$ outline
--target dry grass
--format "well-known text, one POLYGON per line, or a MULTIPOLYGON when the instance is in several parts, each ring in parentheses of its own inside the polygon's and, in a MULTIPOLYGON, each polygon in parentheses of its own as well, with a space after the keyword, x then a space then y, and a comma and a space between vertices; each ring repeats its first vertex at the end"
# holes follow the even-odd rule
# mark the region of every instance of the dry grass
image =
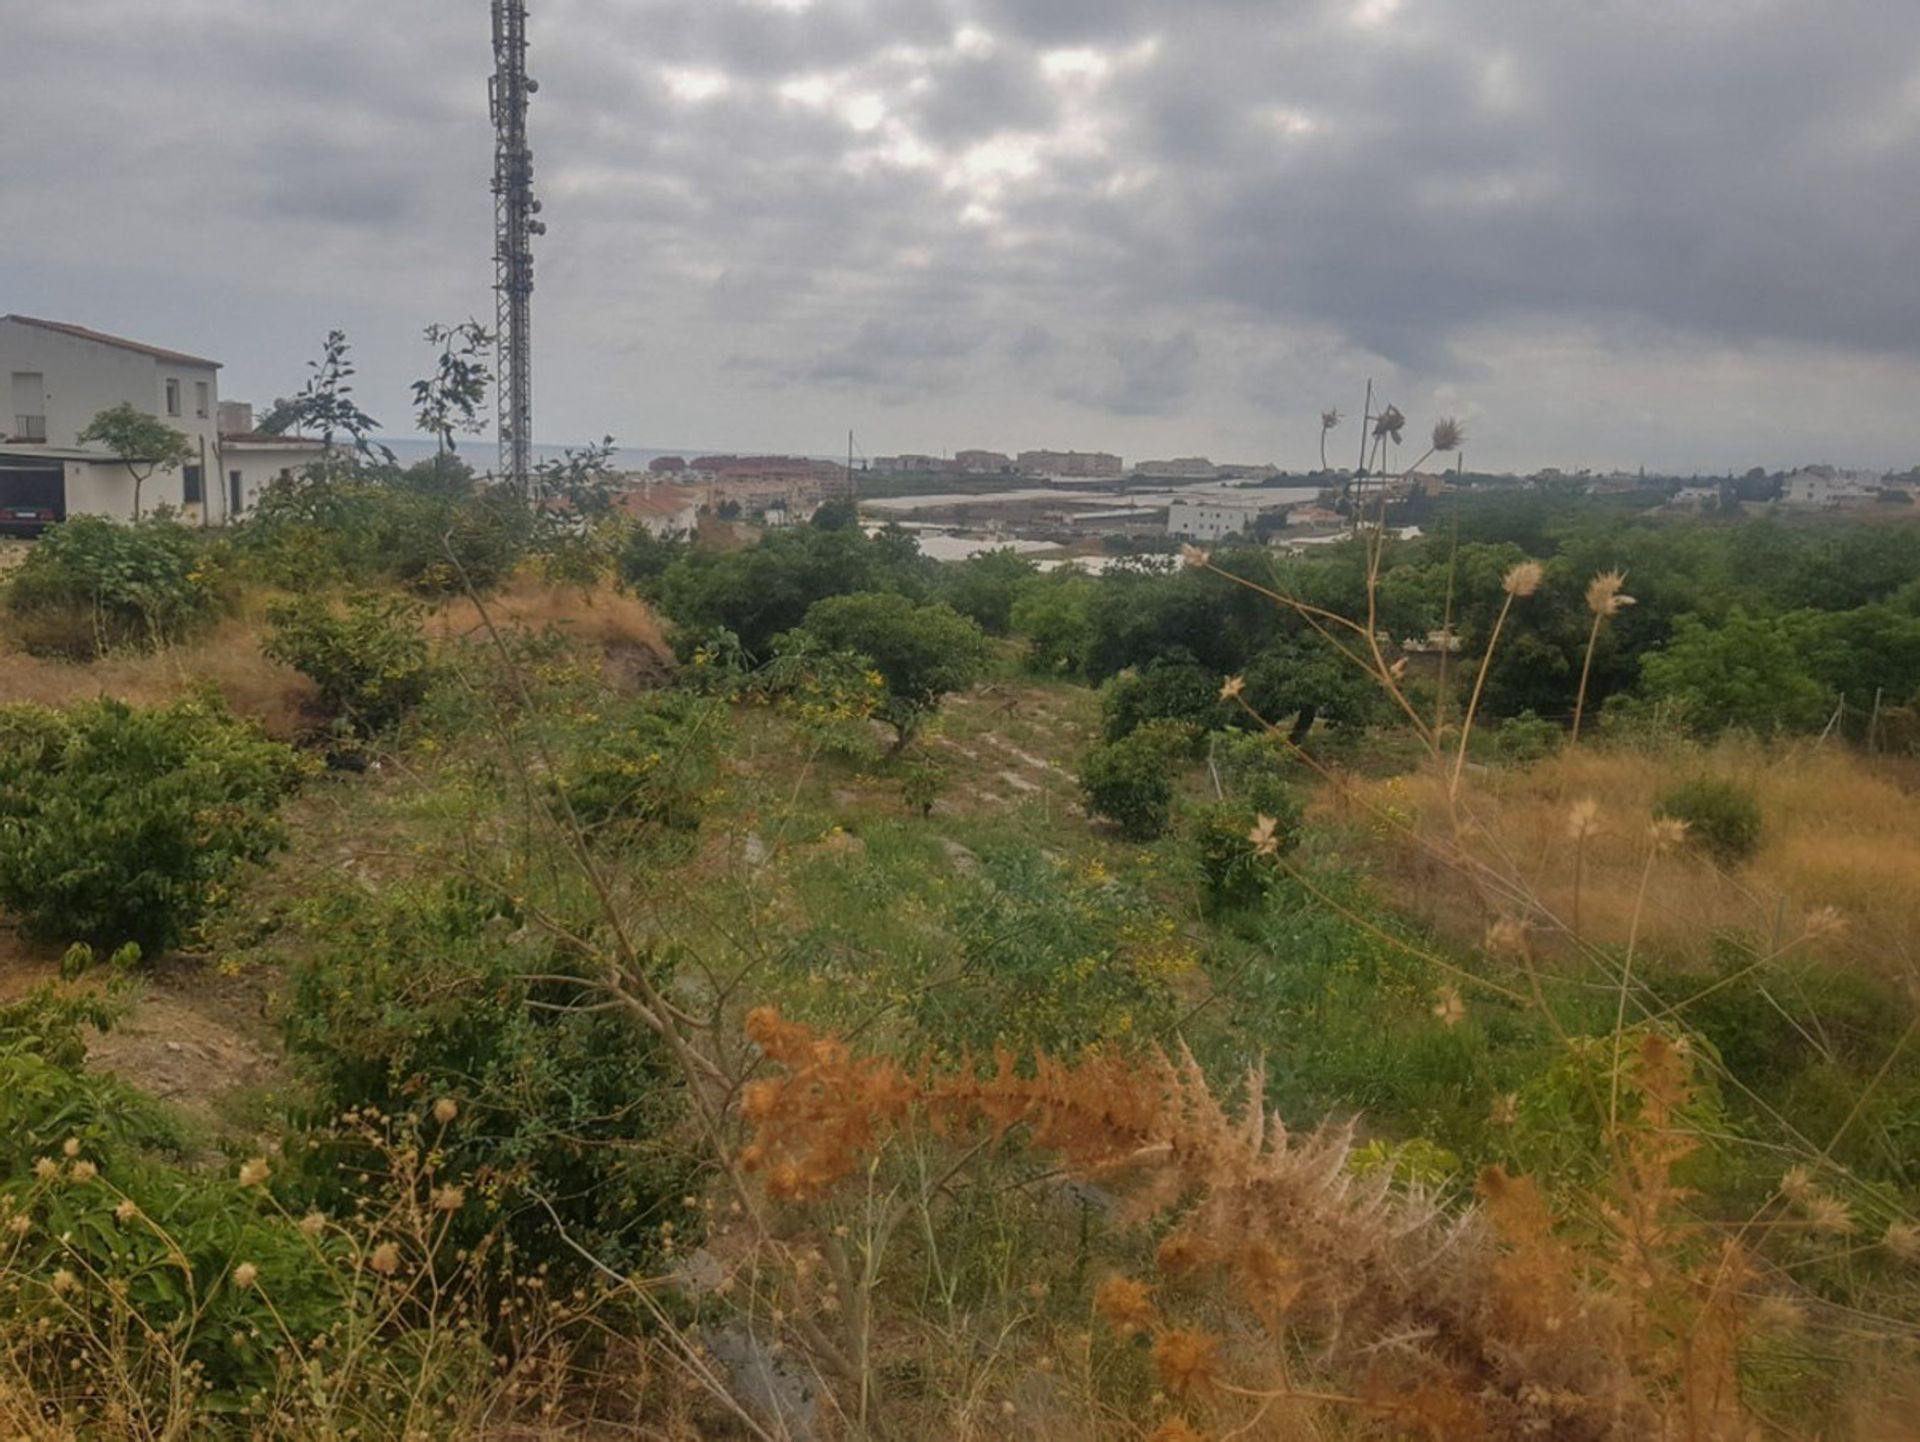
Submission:
POLYGON ((222 621, 213 631, 191 643, 151 653, 124 653, 85 663, 35 657, 16 650, 0 634, 0 704, 23 702, 59 707, 107 696, 138 705, 163 704, 211 685, 236 714, 258 721, 269 734, 285 739, 297 735, 316 694, 310 682, 290 668, 268 659, 260 652, 261 623, 255 616, 241 615, 222 621))
MULTIPOLYGON (((1754 789, 1766 820, 1762 848, 1753 861, 1727 874, 1691 851, 1666 859, 1648 875, 1638 932, 1643 943, 1674 958, 1700 957, 1716 932, 1735 928, 1768 937, 1792 935, 1820 907, 1835 907, 1847 922, 1844 950, 1884 971, 1914 975, 1920 916, 1920 796, 1893 771, 1832 746, 1763 747, 1729 741, 1708 749, 1678 746, 1661 751, 1580 748, 1525 768, 1491 770, 1462 799, 1473 853, 1494 869, 1524 882, 1542 909, 1570 923, 1576 912, 1576 846, 1569 829, 1574 806, 1589 799, 1598 805, 1597 823, 1579 856, 1578 913, 1582 940, 1623 944, 1634 925, 1647 854, 1646 828, 1658 795, 1700 774, 1733 779, 1754 789)), ((1330 791, 1327 805, 1368 838, 1394 887, 1462 941, 1477 941, 1486 922, 1471 896, 1394 821, 1439 844, 1452 836, 1444 777, 1427 771, 1330 791)))
MULTIPOLYGON (((485 602, 488 617, 501 628, 535 632, 552 629, 603 654, 609 684, 624 687, 648 683, 672 667, 672 653, 658 619, 646 604, 603 583, 590 590, 552 585, 525 569, 485 602)), ((483 633, 482 615, 470 599, 456 599, 429 621, 429 632, 441 639, 471 638, 483 633)))

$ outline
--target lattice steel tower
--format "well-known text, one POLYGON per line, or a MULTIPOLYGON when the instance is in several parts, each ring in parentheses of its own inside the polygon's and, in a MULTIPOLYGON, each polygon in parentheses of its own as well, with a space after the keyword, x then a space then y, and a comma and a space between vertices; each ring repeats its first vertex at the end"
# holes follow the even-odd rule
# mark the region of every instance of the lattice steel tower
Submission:
POLYGON ((541 207, 533 192, 533 157, 527 134, 528 101, 539 85, 526 75, 527 7, 525 0, 491 0, 495 72, 490 81, 490 107, 497 138, 493 190, 496 201, 497 378, 499 474, 533 500, 531 322, 531 298, 534 287, 532 240, 547 229, 538 217, 541 207))

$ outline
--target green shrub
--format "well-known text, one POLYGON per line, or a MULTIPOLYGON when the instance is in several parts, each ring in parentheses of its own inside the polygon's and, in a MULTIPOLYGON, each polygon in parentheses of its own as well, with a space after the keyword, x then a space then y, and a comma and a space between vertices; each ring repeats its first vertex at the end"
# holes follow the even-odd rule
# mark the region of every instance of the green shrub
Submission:
POLYGON ((1721 866, 1732 866, 1752 858, 1760 848, 1764 826, 1758 799, 1751 788, 1723 778, 1700 777, 1661 793, 1655 804, 1655 815, 1679 819, 1687 824, 1689 840, 1707 851, 1721 866))
POLYGON ((1172 916, 1157 908, 1149 897, 1094 867, 1072 865, 1023 847, 988 851, 981 859, 980 885, 965 888, 947 916, 963 956, 964 984, 915 988, 911 1005, 918 1024, 941 1048, 983 1051, 1005 1046, 1019 1053, 1040 1047, 1059 1055, 1118 1038, 1159 1036, 1172 1017, 1175 997, 1171 979, 1199 963, 1172 916))
POLYGON ((1263 853, 1255 837, 1256 829, 1272 821, 1273 854, 1283 854, 1297 846, 1300 830, 1300 810, 1289 796, 1285 807, 1260 809, 1239 802, 1219 802, 1193 808, 1190 846, 1205 910, 1211 915, 1247 909, 1263 901, 1279 875, 1271 855, 1263 853))
POLYGON ((145 711, 106 699, 61 712, 28 705, 0 708, 0 906, 15 913, 31 936, 57 941, 83 940, 113 946, 132 940, 150 953, 180 941, 223 895, 225 883, 238 865, 262 860, 285 842, 276 809, 304 773, 299 756, 230 717, 216 700, 191 700, 145 711))
POLYGON ((1095 745, 1082 760, 1078 776, 1091 812, 1115 822, 1124 837, 1134 840, 1151 840, 1163 834, 1171 824, 1175 766, 1181 758, 1190 754, 1194 743, 1193 728, 1177 721, 1159 720, 1146 723, 1122 739, 1095 745))
POLYGON ((579 824, 604 838, 629 841, 648 831, 691 832, 698 829, 718 773, 718 744, 727 720, 721 704, 692 695, 669 693, 597 723, 577 739, 550 785, 579 824))
MULTIPOLYGON (((390 891, 373 903, 356 891, 322 898, 311 914, 312 945, 292 971, 284 1030, 291 1051, 326 1113, 373 1109, 385 1117, 419 1116, 444 1097, 457 1106, 457 1120, 435 1130, 443 1169, 475 1178, 472 1202, 448 1219, 450 1246, 471 1245, 501 1227, 527 1264, 547 1262, 566 1277, 579 1274, 582 1260, 556 1233, 554 1220, 602 1263, 624 1273, 652 1257, 663 1221, 677 1221, 690 1176, 677 1132, 683 1112, 674 1072, 656 1038, 587 983, 579 953, 537 929, 505 897, 484 897, 453 885, 390 891)), ((337 1188, 344 1170, 369 1160, 353 1137, 318 1129, 300 1163, 316 1186, 337 1188)))
POLYGON ((424 596, 492 589, 525 558, 535 536, 532 512, 503 489, 477 486, 462 462, 451 471, 425 461, 407 473, 328 464, 270 485, 236 533, 234 545, 242 564, 262 581, 298 590, 336 582, 394 581, 424 596))
POLYGON ((922 754, 905 758, 899 768, 903 801, 909 811, 923 818, 930 817, 935 803, 950 786, 953 779, 950 770, 930 755, 922 754))
POLYGON ((1502 760, 1518 764, 1542 760, 1556 752, 1562 743, 1565 733, 1556 723, 1540 718, 1530 709, 1502 722, 1495 732, 1495 749, 1502 760))
POLYGON ((802 630, 822 647, 864 657, 883 680, 886 689, 879 715, 894 727, 898 740, 896 750, 902 749, 947 693, 968 689, 979 677, 991 651, 980 626, 943 603, 921 605, 898 593, 863 593, 825 598, 809 608, 802 630))
POLYGON ((222 606, 217 565, 203 536, 162 516, 128 524, 90 516, 78 516, 44 533, 6 584, 6 604, 27 650, 85 660, 121 647, 145 649, 178 641, 217 618, 222 606))
POLYGON ((1150 721, 1167 720, 1190 724, 1196 742, 1225 721, 1227 715, 1220 697, 1221 679, 1187 656, 1159 657, 1140 667, 1120 674, 1104 687, 1101 700, 1104 732, 1108 741, 1119 741, 1150 721))
POLYGON ((423 699, 433 679, 428 644, 421 631, 419 606, 405 601, 363 594, 349 598, 344 615, 316 597, 277 605, 268 611, 272 630, 261 649, 269 657, 292 666, 316 682, 327 716, 363 736, 373 735, 397 721, 423 699))

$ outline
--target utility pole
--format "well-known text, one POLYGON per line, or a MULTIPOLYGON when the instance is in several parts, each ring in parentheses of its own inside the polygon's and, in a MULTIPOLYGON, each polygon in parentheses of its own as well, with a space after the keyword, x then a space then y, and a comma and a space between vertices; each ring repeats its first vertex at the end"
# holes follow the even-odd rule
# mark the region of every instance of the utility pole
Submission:
POLYGON ((539 499, 533 495, 532 424, 531 297, 534 289, 532 239, 546 231, 532 187, 533 159, 526 132, 529 101, 539 85, 526 75, 527 7, 525 0, 492 0, 492 22, 495 71, 490 82, 490 112, 497 136, 493 189, 496 205, 497 386, 499 475, 531 503, 539 499))

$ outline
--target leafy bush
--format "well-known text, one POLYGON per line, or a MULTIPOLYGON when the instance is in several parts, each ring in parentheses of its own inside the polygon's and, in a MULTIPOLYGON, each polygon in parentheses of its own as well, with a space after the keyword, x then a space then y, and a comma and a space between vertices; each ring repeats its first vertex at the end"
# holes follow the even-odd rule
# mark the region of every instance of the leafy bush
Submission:
POLYGON ((190 700, 146 711, 105 699, 60 712, 29 705, 0 708, 0 905, 17 914, 30 934, 52 940, 83 940, 115 945, 131 939, 150 952, 180 941, 223 895, 224 883, 238 865, 262 860, 285 842, 275 811, 304 771, 296 753, 232 719, 215 700, 190 700))
POLYGON ((931 755, 924 754, 905 758, 900 767, 903 801, 909 810, 923 818, 930 817, 935 803, 952 784, 951 772, 931 755))
POLYGON ((1091 811, 1114 822, 1126 838, 1142 841, 1162 836, 1171 824, 1174 790, 1173 775, 1178 759, 1191 753, 1194 742, 1192 727, 1177 721, 1159 720, 1148 722, 1120 740, 1095 745, 1082 760, 1078 776, 1091 811))
POLYGON ((921 597, 929 588, 932 563, 922 559, 912 538, 885 535, 870 540, 860 531, 802 526, 769 532, 756 545, 737 551, 692 550, 669 565, 649 591, 661 608, 689 637, 705 637, 718 627, 732 632, 751 657, 766 659, 775 637, 799 626, 814 603, 828 597, 864 592, 895 591, 921 597))
POLYGON ((1525 763, 1544 759, 1558 751, 1564 737, 1563 729, 1553 722, 1542 719, 1530 710, 1503 721, 1495 733, 1495 746, 1500 758, 1513 763, 1525 763))
POLYGON ((317 683, 327 715, 362 735, 372 735, 397 721, 424 698, 432 679, 429 648, 420 628, 420 608, 403 600, 361 594, 350 598, 343 615, 320 599, 311 597, 274 606, 268 614, 273 629, 261 648, 267 656, 292 666, 317 683))
POLYGON ((965 984, 919 988, 912 1002, 917 1021, 941 1048, 986 1050, 1003 1045, 1020 1052, 1036 1047, 1069 1049, 1122 1037, 1158 1035, 1173 1009, 1172 978, 1197 966, 1198 958, 1180 936, 1177 923, 1143 894, 1111 878, 1101 868, 1067 865, 1031 849, 992 851, 982 858, 981 886, 967 888, 953 908, 950 921, 958 937, 965 971, 965 984))
POLYGON ((610 839, 631 840, 648 830, 688 833, 698 829, 717 773, 718 744, 726 718, 720 704, 688 695, 671 693, 599 723, 579 738, 551 784, 579 824, 610 839))
POLYGON ((1014 606, 1026 583, 1039 574, 1034 562, 1010 548, 984 552, 948 568, 944 576, 944 597, 957 612, 977 622, 988 634, 1005 635, 1011 627, 1014 606))
MULTIPOLYGON (((373 905, 359 893, 327 896, 313 909, 311 951, 292 969, 286 1041, 327 1111, 372 1110, 387 1116, 415 1115, 447 1098, 458 1111, 435 1144, 447 1170, 475 1178, 475 1201, 448 1219, 450 1245, 470 1245, 499 1227, 528 1262, 550 1262, 561 1275, 577 1275, 581 1259, 555 1232, 554 1219, 601 1262, 621 1272, 646 1263, 663 1222, 676 1219, 689 1176, 675 1137, 682 1106, 661 1046, 623 1011, 600 1008, 577 951, 534 930, 506 897, 482 897, 452 883, 444 887, 390 890, 373 905)), ((352 1136, 316 1135, 301 1162, 316 1186, 336 1186, 341 1167, 365 1156, 352 1136)))
POLYGON ((943 603, 922 605, 896 593, 865 593, 827 598, 808 609, 803 629, 824 647, 865 657, 884 680, 885 696, 880 715, 894 727, 902 748, 947 693, 966 689, 978 678, 989 655, 989 643, 978 625, 943 603))
POLYGON ((494 588, 525 557, 534 539, 534 518, 524 503, 500 487, 479 487, 463 463, 424 462, 407 472, 330 463, 270 485, 236 534, 235 548, 248 570, 269 583, 300 589, 331 582, 391 580, 425 596, 494 588))
POLYGON ((1205 910, 1210 914, 1241 910, 1258 904, 1267 896, 1279 874, 1274 864, 1255 839, 1256 830, 1271 822, 1273 848, 1276 853, 1290 851, 1299 843, 1300 810, 1290 801, 1277 815, 1273 809, 1258 810, 1244 803, 1220 802, 1193 809, 1191 848, 1205 910))
POLYGON ((1155 659, 1138 668, 1116 676, 1103 690, 1101 701, 1104 730, 1107 741, 1118 741, 1152 720, 1170 720, 1191 725, 1196 741, 1224 721, 1226 715, 1220 695, 1221 679, 1182 653, 1155 659))
POLYGON ((1073 568, 1065 567, 1029 580, 1020 587, 1010 612, 1010 630, 1029 639, 1028 663, 1034 670, 1048 674, 1078 674, 1084 669, 1092 636, 1089 608, 1101 582, 1073 568))
POLYGON ((1687 822, 1689 839, 1706 850, 1723 866, 1732 866, 1752 858, 1760 848, 1763 832, 1763 818, 1758 799, 1751 788, 1723 778, 1700 777, 1663 792, 1656 800, 1655 814, 1687 822))
POLYGON ((45 532, 6 584, 6 603, 22 641, 30 651, 88 659, 119 647, 148 648, 178 641, 217 618, 222 604, 215 562, 202 535, 162 516, 128 524, 91 516, 78 516, 45 532))

